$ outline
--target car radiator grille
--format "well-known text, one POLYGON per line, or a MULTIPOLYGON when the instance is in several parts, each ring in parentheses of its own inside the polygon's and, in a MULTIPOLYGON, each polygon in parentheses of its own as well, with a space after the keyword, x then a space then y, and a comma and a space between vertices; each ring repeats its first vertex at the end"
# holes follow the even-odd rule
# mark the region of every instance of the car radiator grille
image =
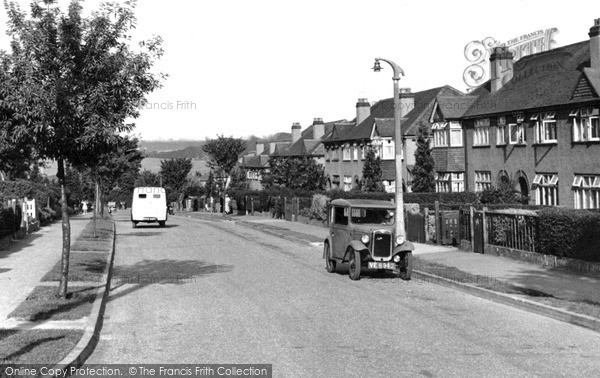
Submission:
POLYGON ((389 257, 391 253, 391 243, 392 239, 390 234, 378 233, 375 232, 373 235, 373 253, 372 251, 374 257, 389 257))

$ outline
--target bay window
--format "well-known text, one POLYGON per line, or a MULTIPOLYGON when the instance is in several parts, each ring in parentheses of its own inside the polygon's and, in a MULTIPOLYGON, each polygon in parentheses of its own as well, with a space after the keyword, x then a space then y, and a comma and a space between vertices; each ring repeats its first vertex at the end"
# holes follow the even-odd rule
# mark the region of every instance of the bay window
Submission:
POLYGON ((573 183, 574 205, 575 209, 600 209, 600 175, 575 175, 573 183))
POLYGON ((536 205, 548 205, 555 206, 559 204, 558 199, 558 174, 536 174, 536 175, 533 181, 533 185, 535 189, 536 199, 536 205))
POLYGON ((487 171, 475 171, 475 190, 476 192, 480 192, 491 188, 491 172, 487 171))

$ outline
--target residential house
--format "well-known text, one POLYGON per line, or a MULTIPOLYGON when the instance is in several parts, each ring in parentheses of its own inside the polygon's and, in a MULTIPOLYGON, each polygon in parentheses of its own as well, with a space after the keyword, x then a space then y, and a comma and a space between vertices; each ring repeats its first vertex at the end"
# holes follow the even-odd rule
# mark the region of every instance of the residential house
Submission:
POLYGON ((461 118, 477 99, 476 95, 466 96, 461 94, 453 96, 438 96, 435 101, 432 111, 430 120, 431 126, 431 136, 432 156, 435 162, 436 186, 436 192, 460 192, 465 191, 465 169, 466 165, 465 160, 465 136, 461 122, 461 118))
POLYGON ((280 154, 290 146, 291 142, 287 141, 283 142, 268 142, 260 141, 256 143, 256 148, 254 152, 243 157, 239 165, 242 168, 246 171, 246 176, 248 184, 248 188, 251 190, 261 190, 264 188, 262 184, 262 175, 268 170, 270 157, 280 154))
MULTIPOLYGON (((534 204, 563 206, 573 208, 600 208, 600 19, 596 19, 589 32, 589 39, 581 42, 528 56, 513 63, 513 54, 504 47, 496 47, 490 57, 491 79, 471 94, 477 98, 464 114, 432 115, 435 121, 458 122, 464 131, 464 180, 466 190, 480 190, 503 181, 514 182, 517 189, 534 204)), ((446 171, 458 170, 463 168, 457 164, 446 171)))
POLYGON ((262 190, 263 186, 261 182, 263 174, 269 169, 269 159, 272 157, 290 157, 295 158, 308 157, 313 158, 319 165, 324 165, 325 159, 325 150, 320 140, 330 134, 335 124, 347 121, 343 120, 331 122, 323 122, 322 118, 314 118, 313 124, 304 130, 299 123, 293 123, 291 130, 291 141, 287 142, 274 142, 268 143, 268 148, 265 150, 265 142, 257 142, 255 152, 244 157, 240 165, 246 170, 250 190, 262 190))
MULTIPOLYGON (((345 123, 335 126, 330 137, 323 140, 326 152, 325 171, 328 178, 328 189, 342 189, 348 191, 359 187, 367 148, 374 148, 377 156, 382 159, 382 180, 386 191, 395 192, 395 150, 394 103, 392 98, 379 101, 371 106, 366 99, 359 99, 356 105, 356 118, 354 123, 345 123)), ((414 93, 409 89, 401 89, 400 94, 400 114, 402 118, 403 142, 403 176, 406 189, 410 191, 412 178, 411 173, 415 163, 416 140, 419 126, 422 122, 429 126, 429 120, 435 99, 439 96, 462 95, 461 92, 449 86, 440 87, 414 93)))

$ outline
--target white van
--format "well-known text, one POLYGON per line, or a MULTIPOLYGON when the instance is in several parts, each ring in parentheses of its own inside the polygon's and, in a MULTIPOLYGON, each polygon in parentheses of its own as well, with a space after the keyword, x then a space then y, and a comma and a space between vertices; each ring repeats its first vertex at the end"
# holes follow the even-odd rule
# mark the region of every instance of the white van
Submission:
POLYGON ((165 189, 161 187, 138 187, 134 189, 131 212, 131 219, 133 227, 135 228, 138 222, 146 222, 144 223, 158 222, 161 227, 164 227, 167 219, 167 202, 165 189))

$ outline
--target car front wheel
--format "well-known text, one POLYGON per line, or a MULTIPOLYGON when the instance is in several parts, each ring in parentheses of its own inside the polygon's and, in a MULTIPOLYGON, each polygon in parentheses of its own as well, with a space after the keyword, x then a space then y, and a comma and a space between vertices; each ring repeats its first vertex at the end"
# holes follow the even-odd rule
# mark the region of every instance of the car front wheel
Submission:
POLYGON ((329 243, 325 243, 324 249, 325 248, 324 254, 325 256, 326 268, 327 272, 332 273, 336 272, 336 263, 335 261, 331 259, 331 249, 329 243))
POLYGON ((350 257, 349 268, 349 276, 351 280, 358 280, 360 279, 361 269, 361 256, 359 251, 352 250, 350 257))

